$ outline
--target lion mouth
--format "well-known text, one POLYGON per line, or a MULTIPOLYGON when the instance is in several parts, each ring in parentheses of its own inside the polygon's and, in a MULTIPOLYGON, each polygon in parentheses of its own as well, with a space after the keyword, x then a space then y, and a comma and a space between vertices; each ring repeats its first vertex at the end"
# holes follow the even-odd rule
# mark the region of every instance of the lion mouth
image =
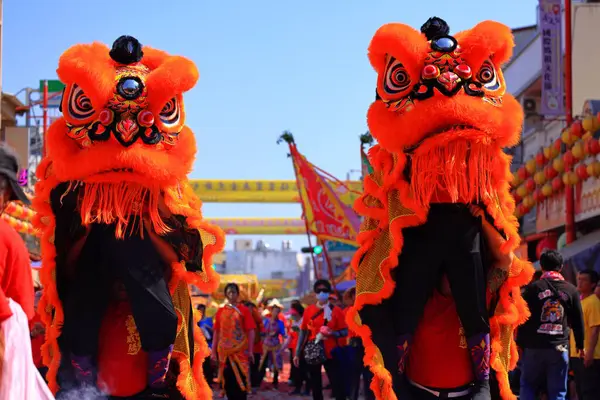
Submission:
POLYGON ((427 140, 433 137, 452 132, 456 131, 460 131, 473 130, 482 132, 482 130, 472 125, 464 124, 453 124, 442 126, 432 131, 427 134, 416 144, 405 148, 403 152, 408 154, 412 153, 427 140))

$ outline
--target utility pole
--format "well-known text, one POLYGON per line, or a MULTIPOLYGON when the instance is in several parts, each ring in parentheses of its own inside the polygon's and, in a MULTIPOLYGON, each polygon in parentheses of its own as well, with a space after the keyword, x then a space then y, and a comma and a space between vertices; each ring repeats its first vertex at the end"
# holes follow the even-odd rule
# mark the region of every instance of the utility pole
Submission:
MULTIPOLYGON (((573 109, 572 111, 573 99, 572 72, 572 4, 571 0, 565 0, 564 4, 565 8, 565 82, 566 108, 566 118, 567 126, 570 127, 573 122, 573 109)), ((565 188, 565 221, 566 243, 569 244, 576 240, 575 214, 575 189, 573 185, 566 185, 565 188)))

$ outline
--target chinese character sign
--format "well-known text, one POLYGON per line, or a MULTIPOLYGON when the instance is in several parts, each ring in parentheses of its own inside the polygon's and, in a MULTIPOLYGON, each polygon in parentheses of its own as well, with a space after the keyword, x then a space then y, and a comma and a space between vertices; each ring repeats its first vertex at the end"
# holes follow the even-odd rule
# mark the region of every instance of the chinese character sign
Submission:
POLYGON ((564 83, 563 66, 562 43, 561 31, 562 29, 562 19, 561 4, 562 0, 540 0, 539 5, 539 12, 540 30, 542 45, 542 95, 541 114, 547 116, 559 116, 565 114, 564 101, 564 83))

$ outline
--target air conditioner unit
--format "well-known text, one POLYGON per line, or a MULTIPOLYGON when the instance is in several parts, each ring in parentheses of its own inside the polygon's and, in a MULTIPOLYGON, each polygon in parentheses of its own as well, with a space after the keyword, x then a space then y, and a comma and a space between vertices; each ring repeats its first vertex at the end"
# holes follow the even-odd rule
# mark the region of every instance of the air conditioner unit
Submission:
POLYGON ((538 114, 538 103, 537 99, 528 97, 524 97, 521 102, 521 104, 525 114, 528 115, 534 114, 538 114))
POLYGON ((234 247, 235 251, 253 250, 253 244, 252 240, 248 239, 238 239, 234 241, 234 247))

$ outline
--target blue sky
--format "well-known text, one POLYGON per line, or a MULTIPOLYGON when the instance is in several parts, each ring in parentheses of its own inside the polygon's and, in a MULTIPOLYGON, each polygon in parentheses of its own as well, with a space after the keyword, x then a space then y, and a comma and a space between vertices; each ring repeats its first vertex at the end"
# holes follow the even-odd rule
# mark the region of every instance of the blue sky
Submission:
MULTIPOLYGON (((417 28, 433 15, 445 18, 454 32, 468 28, 482 20, 493 19, 515 28, 535 23, 537 0, 509 0, 493 3, 476 0, 393 1, 389 0, 220 1, 196 0, 112 0, 94 1, 72 0, 9 0, 4 2, 3 65, 3 91, 14 93, 25 87, 37 87, 40 79, 54 79, 58 56, 70 45, 81 42, 99 41, 110 44, 121 34, 134 35, 144 44, 188 57, 197 63, 201 74, 199 84, 185 96, 188 124, 197 135, 199 153, 191 178, 214 179, 293 179, 293 171, 284 147, 275 144, 278 135, 287 128, 293 132, 300 150, 314 163, 334 175, 344 179, 348 170, 360 168, 358 135, 366 131, 366 111, 374 96, 375 76, 365 56, 369 41, 378 27, 387 22, 402 22, 417 28)), ((251 216, 255 217, 300 216, 300 205, 270 204, 205 204, 204 214, 213 217, 251 216)), ((264 238, 274 247, 279 247, 284 237, 273 236, 264 238)), ((304 236, 290 237, 297 249, 307 242, 304 236)), ((230 236, 228 247, 234 242, 230 236)))

